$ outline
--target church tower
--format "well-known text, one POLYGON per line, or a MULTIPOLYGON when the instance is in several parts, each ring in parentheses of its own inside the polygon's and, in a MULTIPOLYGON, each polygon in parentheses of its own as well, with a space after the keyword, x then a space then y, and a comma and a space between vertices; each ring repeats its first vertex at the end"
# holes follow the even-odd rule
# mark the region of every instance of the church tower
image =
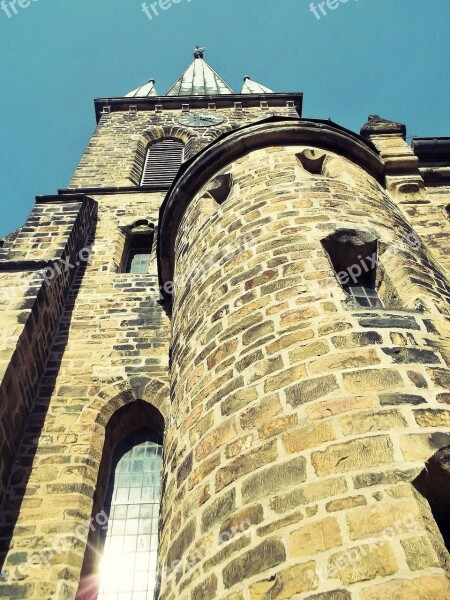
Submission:
POLYGON ((204 48, 196 47, 192 64, 162 97, 153 79, 122 97, 96 99, 97 128, 68 186, 56 195, 39 197, 26 224, 3 240, 0 250, 0 293, 2 334, 0 405, 1 557, 0 599, 73 600, 301 600, 445 600, 450 598, 450 410, 449 252, 450 138, 420 138, 407 145, 405 126, 372 115, 358 135, 330 121, 302 117, 302 93, 277 93, 245 76, 241 93, 236 93, 204 59, 204 48))

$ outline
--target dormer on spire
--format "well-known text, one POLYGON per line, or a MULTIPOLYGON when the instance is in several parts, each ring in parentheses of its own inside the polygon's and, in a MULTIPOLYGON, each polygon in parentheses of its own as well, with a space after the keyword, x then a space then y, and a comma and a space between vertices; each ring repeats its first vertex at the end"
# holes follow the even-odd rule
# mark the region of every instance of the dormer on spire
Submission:
POLYGON ((252 80, 250 76, 246 75, 244 78, 244 84, 241 93, 244 94, 253 94, 270 93, 274 91, 252 80))
POLYGON ((149 79, 148 83, 135 89, 128 93, 125 97, 150 97, 157 96, 157 91, 155 85, 155 79, 149 79))

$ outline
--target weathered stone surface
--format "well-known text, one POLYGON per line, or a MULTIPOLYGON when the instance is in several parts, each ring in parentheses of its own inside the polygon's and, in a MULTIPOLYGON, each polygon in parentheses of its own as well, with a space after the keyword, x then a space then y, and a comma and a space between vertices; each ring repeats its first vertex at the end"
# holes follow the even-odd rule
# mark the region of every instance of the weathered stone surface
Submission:
POLYGON ((359 489, 379 485, 389 485, 404 482, 409 482, 414 479, 415 471, 408 469, 404 471, 397 470, 367 473, 358 475, 353 478, 355 489, 359 489))
POLYGON ((313 448, 318 446, 325 442, 331 441, 337 438, 331 423, 324 423, 322 424, 314 424, 307 426, 294 429, 282 436, 282 442, 284 447, 288 453, 297 453, 309 448, 313 448))
POLYGON ((391 575, 398 571, 398 566, 392 549, 388 542, 374 547, 370 545, 362 545, 357 547, 346 549, 345 551, 334 554, 330 557, 327 570, 331 577, 337 577, 345 585, 391 575))
POLYGON ((273 510, 278 513, 282 513, 298 506, 347 492, 347 485, 345 479, 341 478, 332 478, 330 479, 324 479, 311 484, 306 484, 295 489, 291 492, 277 496, 270 501, 270 505, 273 510))
POLYGON ((334 590, 332 591, 326 592, 316 595, 307 597, 306 600, 351 600, 351 596, 349 591, 343 590, 334 590))
POLYGON ((276 576, 266 580, 263 580, 253 585, 250 589, 250 600, 265 600, 269 598, 275 600, 287 600, 292 598, 296 595, 314 589, 314 585, 309 573, 314 572, 315 567, 315 563, 311 561, 304 564, 291 566, 291 568, 280 571, 276 576))
POLYGON ((438 450, 450 444, 450 433, 437 432, 426 434, 427 433, 404 435, 400 436, 400 446, 405 460, 410 461, 426 461, 438 450))
POLYGON ((361 600, 386 600, 386 598, 393 598, 400 600, 410 600, 412 597, 415 600, 447 600, 450 596, 450 583, 448 579, 445 575, 421 575, 423 576, 410 579, 400 579, 380 584, 366 589, 361 592, 361 600))
POLYGON ((331 501, 326 504, 326 508, 327 512, 334 512, 344 510, 358 506, 366 505, 366 500, 364 496, 355 496, 331 501))
POLYGON ((317 374, 329 371, 340 371, 347 369, 362 367, 373 366, 380 363, 380 359, 374 350, 358 350, 358 352, 351 351, 351 352, 340 353, 336 355, 328 356, 314 360, 308 364, 308 372, 311 374, 317 374))
POLYGON ((372 397, 368 395, 358 396, 347 396, 335 398, 321 402, 305 407, 306 413, 310 419, 321 419, 326 418, 343 413, 365 408, 370 408, 374 405, 374 401, 372 397))
POLYGON ((274 465, 250 477, 243 482, 242 487, 242 497, 244 502, 251 502, 269 494, 271 495, 282 489, 305 481, 306 477, 306 459, 303 457, 299 457, 292 460, 274 465))
POLYGON ((312 342, 294 349, 290 351, 289 355, 291 362, 298 362, 303 361, 307 359, 314 358, 320 356, 329 352, 329 345, 324 341, 317 342, 312 342))
POLYGON ((212 600, 216 597, 217 587, 217 577, 213 573, 209 578, 205 580, 193 589, 191 597, 192 600, 212 600))
POLYGON ((247 506, 236 512, 231 516, 224 520, 220 528, 220 534, 246 531, 249 527, 253 527, 258 524, 263 520, 263 509, 262 505, 257 504, 247 506))
POLYGON ((273 395, 260 401, 259 403, 245 411, 240 418, 240 424, 243 430, 252 429, 259 427, 269 420, 270 420, 283 411, 282 407, 277 395, 273 395))
POLYGON ((298 422, 298 416, 295 414, 284 417, 280 417, 271 419, 270 421, 262 424, 258 431, 261 439, 267 439, 274 436, 284 432, 296 426, 298 422))
POLYGON ((383 340, 381 335, 374 331, 370 332, 358 332, 345 335, 333 336, 331 341, 336 348, 344 349, 353 348, 358 348, 370 345, 375 345, 382 344, 383 340))
POLYGON ((326 396, 330 393, 338 389, 338 385, 334 376, 332 375, 307 380, 292 386, 286 390, 286 396, 288 403, 295 407, 299 406, 306 403, 326 396))
POLYGON ((345 389, 350 392, 358 392, 365 389, 369 389, 375 391, 383 391, 387 389, 394 388, 402 385, 403 381, 400 374, 396 371, 392 369, 369 369, 367 370, 357 371, 349 373, 343 373, 344 383, 345 389))
POLYGON ((219 540, 221 543, 217 552, 217 546, 212 545, 208 554, 209 558, 204 562, 203 569, 207 572, 218 565, 225 564, 233 554, 238 553, 251 544, 251 538, 247 535, 239 535, 238 533, 228 532, 224 532, 219 536, 219 540), (229 536, 233 533, 232 537, 229 536))
POLYGON ((409 567, 412 571, 424 570, 430 567, 440 567, 439 559, 432 545, 427 536, 423 535, 408 538, 400 541, 404 550, 407 563, 409 567))
POLYGON ((354 540, 367 538, 374 535, 381 534, 385 529, 390 528, 396 533, 400 528, 401 533, 406 531, 411 532, 420 529, 422 520, 418 504, 414 499, 404 499, 393 502, 383 502, 376 505, 359 508, 347 513, 346 518, 348 525, 350 539, 354 540))
POLYGON ((444 410, 423 409, 417 410, 414 413, 417 423, 422 427, 450 427, 450 411, 444 410))
POLYGON ((299 365, 294 367, 284 370, 278 374, 270 377, 266 380, 264 388, 265 392, 270 392, 276 390, 282 389, 284 387, 304 378, 306 374, 306 369, 304 365, 299 365))
POLYGON ((342 419, 340 423, 343 431, 345 435, 366 433, 373 431, 388 431, 406 427, 407 425, 406 419, 396 410, 387 410, 383 411, 372 411, 358 414, 342 419))
POLYGON ((224 519, 235 510, 235 501, 236 493, 235 489, 233 489, 221 496, 211 504, 208 508, 203 511, 202 518, 202 532, 209 530, 214 524, 224 519))
POLYGON ((341 545, 342 543, 339 525, 337 519, 329 517, 325 519, 313 522, 300 528, 292 533, 289 538, 289 550, 292 556, 309 556, 341 545))
POLYGON ((256 388, 251 387, 247 387, 238 390, 232 394, 222 401, 221 406, 221 411, 222 415, 227 416, 239 410, 251 402, 257 399, 258 395, 256 388))
MULTIPOLYGON (((73 181, 73 187, 113 186, 84 204, 75 193, 38 203, 25 228, 0 249, 0 286, 20 287, 18 299, 3 299, 0 404, 0 482, 5 485, 12 467, 11 488, 1 512, 2 524, 16 524, 12 540, 2 532, 2 546, 9 546, 7 566, 40 549, 57 535, 71 535, 71 551, 57 553, 6 591, 7 597, 74 598, 87 540, 72 542, 76 526, 89 523, 95 495, 97 511, 107 482, 97 478, 102 458, 132 428, 157 425, 165 437, 159 558, 162 565, 198 555, 190 569, 183 563, 179 573, 161 581, 161 600, 314 598, 320 600, 440 597, 439 568, 428 556, 428 539, 443 562, 432 515, 411 485, 427 458, 449 443, 447 408, 450 376, 446 309, 449 262, 446 208, 450 201, 445 186, 424 187, 412 149, 397 136, 372 136, 379 155, 343 130, 336 130, 341 146, 335 154, 328 124, 261 122, 265 110, 249 101, 242 109, 224 108, 225 122, 216 128, 190 129, 175 124, 181 107, 155 112, 151 100, 135 114, 115 105, 102 119, 73 181), (147 143, 167 137, 184 140, 187 160, 233 128, 257 121, 262 145, 253 151, 249 126, 241 129, 248 152, 220 167, 229 184, 220 202, 204 196, 212 181, 195 191, 197 160, 187 162, 179 177, 184 196, 176 205, 177 217, 165 213, 174 195, 160 208, 166 193, 147 189, 126 193, 125 187, 139 186, 147 143), (386 309, 357 308, 335 279, 323 240, 344 226, 376 241, 384 273, 376 281, 386 309), (142 218, 161 228, 158 244, 165 264, 174 268, 175 296, 161 306, 155 247, 147 274, 123 274, 128 229, 142 218), (87 267, 48 286, 34 283, 22 260, 69 258, 93 238, 96 249, 87 267), (322 174, 305 173, 296 156, 304 147, 263 145, 264 131, 272 127, 282 143, 282 130, 306 128, 312 145, 316 128, 326 148, 322 174), (332 553, 344 557, 349 538, 367 541, 400 524, 403 532, 392 542, 396 559, 381 545, 351 570, 343 565, 335 578, 317 578, 332 553), (153 421, 138 412, 127 426, 120 416, 140 403, 156 408, 153 421), (413 251, 404 241, 417 230, 424 244, 413 251), (418 521, 418 531, 402 528, 409 513, 418 521), (105 440, 105 430, 118 416, 113 438, 105 440), (435 580, 422 594, 419 582, 427 577, 435 580), (174 241, 173 255, 161 250, 167 240, 174 241), (291 539, 298 558, 284 552, 291 539), (307 562, 305 551, 314 552, 315 562, 307 562), (382 162, 389 176, 382 181, 382 162), (383 185, 372 177, 375 168, 383 185)), ((293 108, 270 105, 279 113, 292 117, 293 108)), ((213 145, 200 159, 213 155, 213 145)), ((214 165, 206 165, 214 179, 214 165)))
POLYGON ((388 436, 376 436, 350 441, 343 444, 336 444, 329 447, 322 452, 314 452, 311 459, 316 473, 320 476, 329 475, 338 472, 346 472, 363 468, 368 468, 379 465, 389 463, 393 460, 393 453, 392 442, 388 436))
POLYGON ((277 458, 277 450, 275 441, 270 441, 260 448, 251 451, 236 458, 227 465, 218 471, 216 477, 216 489, 219 491, 237 479, 249 473, 253 470, 272 462, 277 458))
POLYGON ((184 528, 178 536, 172 543, 167 555, 166 565, 170 567, 175 561, 181 560, 183 555, 195 538, 196 526, 195 528, 195 523, 192 519, 184 528))
POLYGON ((267 525, 258 528, 257 531, 258 535, 262 537, 266 537, 272 533, 284 528, 288 526, 303 520, 304 516, 302 512, 298 511, 281 519, 274 521, 267 525))
POLYGON ((427 364, 435 364, 440 362, 440 359, 434 351, 415 348, 409 348, 396 347, 392 348, 383 348, 383 352, 392 359, 392 362, 400 364, 402 363, 427 364))
POLYGON ((285 549, 281 541, 277 539, 265 540, 259 545, 227 564, 223 570, 223 578, 224 584, 227 589, 238 583, 242 583, 246 579, 282 563, 286 557, 285 549))
POLYGON ((380 394, 380 403, 383 405, 418 405, 426 403, 426 399, 422 396, 410 394, 403 394, 400 393, 396 394, 380 394))

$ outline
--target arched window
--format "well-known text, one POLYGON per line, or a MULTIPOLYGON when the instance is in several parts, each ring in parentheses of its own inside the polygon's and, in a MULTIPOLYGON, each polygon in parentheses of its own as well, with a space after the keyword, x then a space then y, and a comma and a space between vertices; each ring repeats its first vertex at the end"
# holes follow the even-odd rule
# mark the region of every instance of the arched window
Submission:
POLYGON ((99 573, 99 587, 98 600, 146 599, 152 598, 156 583, 156 568, 160 498, 160 486, 162 459, 162 439, 150 429, 142 429, 127 437, 116 449, 113 456, 109 483, 103 511, 108 515, 108 526, 99 573))
POLYGON ((183 161, 184 155, 184 144, 178 140, 166 139, 165 140, 151 144, 147 150, 145 162, 140 185, 148 187, 165 188, 170 187, 174 180, 183 161))
POLYGON ((137 222, 127 231, 123 256, 120 271, 126 273, 148 273, 154 238, 154 225, 145 220, 137 222))
POLYGON ((108 423, 105 432, 105 440, 93 502, 93 507, 79 588, 75 600, 151 600, 157 583, 156 566, 161 488, 161 478, 164 420, 160 412, 148 402, 136 400, 125 405, 113 414, 108 423))

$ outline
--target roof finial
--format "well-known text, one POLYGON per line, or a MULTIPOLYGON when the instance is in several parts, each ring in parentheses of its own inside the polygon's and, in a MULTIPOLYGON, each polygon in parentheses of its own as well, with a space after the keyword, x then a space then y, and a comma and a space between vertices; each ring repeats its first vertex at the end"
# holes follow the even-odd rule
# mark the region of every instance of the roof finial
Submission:
POLYGON ((203 59, 204 55, 205 47, 201 47, 197 45, 194 52, 194 56, 197 60, 198 58, 203 59))

